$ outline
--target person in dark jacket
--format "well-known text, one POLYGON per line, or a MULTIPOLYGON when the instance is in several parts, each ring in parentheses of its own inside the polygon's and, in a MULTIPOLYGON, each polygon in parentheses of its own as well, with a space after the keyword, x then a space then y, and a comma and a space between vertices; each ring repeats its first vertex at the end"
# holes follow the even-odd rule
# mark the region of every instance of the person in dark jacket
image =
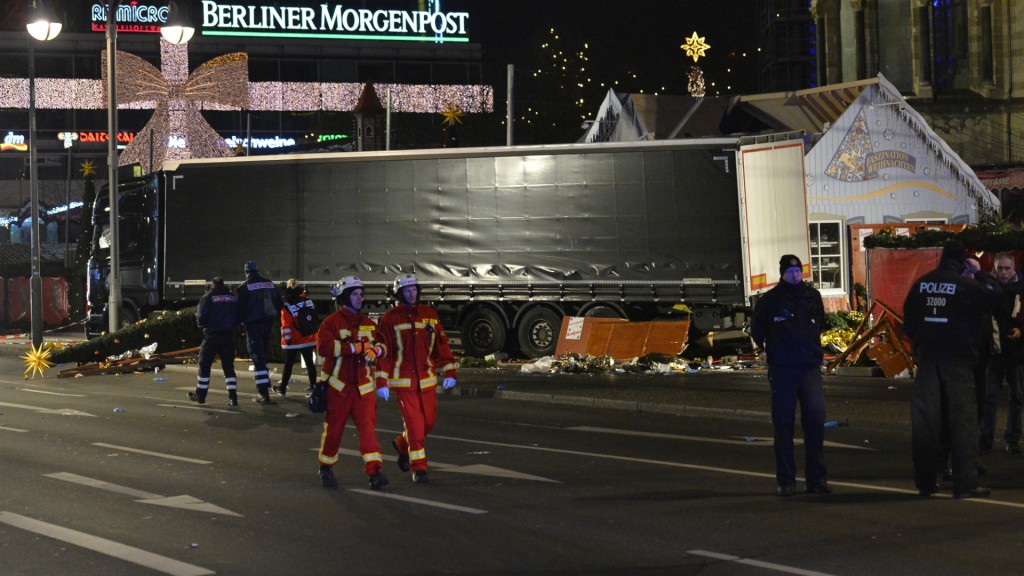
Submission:
POLYGON ((796 466, 793 454, 796 404, 799 400, 805 448, 807 493, 831 494, 823 455, 825 408, 821 367, 823 352, 820 339, 824 320, 824 309, 820 292, 803 282, 803 265, 796 255, 784 255, 780 261, 781 281, 760 298, 755 307, 751 329, 751 337, 756 347, 766 352, 768 362, 778 495, 785 497, 793 494, 796 482, 796 466))
POLYGON ((237 298, 225 285, 222 278, 216 277, 210 281, 210 290, 200 298, 197 310, 197 322, 204 335, 199 354, 196 391, 187 393, 189 399, 200 404, 204 404, 208 393, 212 365, 216 356, 220 357, 229 397, 228 404, 237 407, 237 383, 234 362, 235 349, 234 334, 238 324, 237 315, 237 298))
POLYGON ((973 384, 973 372, 976 365, 980 346, 979 330, 983 330, 981 320, 984 314, 994 311, 1002 301, 1002 293, 989 273, 978 271, 974 280, 962 277, 966 251, 960 241, 951 241, 944 246, 938 267, 913 283, 904 302, 904 329, 912 344, 917 363, 911 411, 913 460, 916 486, 920 495, 929 496, 936 493, 944 430, 948 435, 952 463, 953 493, 956 498, 985 497, 991 491, 977 484, 978 430, 976 395, 973 384))
POLYGON ((254 366, 254 372, 257 394, 253 399, 256 403, 267 404, 272 402, 269 395, 271 384, 267 360, 267 351, 272 322, 277 322, 282 308, 282 298, 273 282, 259 275, 259 265, 250 259, 244 266, 246 280, 236 289, 239 320, 245 327, 248 353, 254 366))
POLYGON ((984 401, 982 407, 982 419, 980 431, 980 451, 989 452, 993 446, 999 392, 1005 377, 1007 385, 1008 398, 1006 427, 1004 433, 1005 448, 1008 453, 1019 455, 1022 425, 1022 382, 1024 378, 1022 363, 1024 359, 1024 343, 1018 323, 1021 317, 1022 285, 1020 275, 1016 272, 1013 254, 1004 252, 996 255, 994 259, 994 275, 1004 293, 1001 305, 992 315, 990 353, 988 357, 984 401))

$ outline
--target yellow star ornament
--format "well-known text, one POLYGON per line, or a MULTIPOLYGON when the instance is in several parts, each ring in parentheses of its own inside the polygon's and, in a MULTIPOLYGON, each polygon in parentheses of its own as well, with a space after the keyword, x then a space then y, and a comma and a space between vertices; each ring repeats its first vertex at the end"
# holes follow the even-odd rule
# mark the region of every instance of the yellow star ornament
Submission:
POLYGON ((95 166, 94 162, 90 161, 86 161, 81 164, 80 171, 83 177, 96 174, 95 166))
POLYGON ((30 373, 33 380, 37 372, 41 377, 45 377, 44 370, 54 365, 49 360, 51 353, 51 349, 46 346, 46 344, 41 344, 38 349, 32 344, 29 352, 24 356, 20 356, 26 363, 27 367, 24 373, 24 379, 30 379, 30 373))
POLYGON ((705 37, 698 37, 696 32, 694 31, 691 37, 686 39, 686 43, 680 46, 680 48, 686 51, 687 57, 692 57, 695 63, 698 61, 699 57, 706 57, 706 51, 710 49, 710 45, 705 43, 705 37))
POLYGON ((462 125, 461 117, 464 113, 453 104, 449 104, 447 108, 441 113, 444 118, 443 124, 446 125, 453 126, 456 122, 462 125))

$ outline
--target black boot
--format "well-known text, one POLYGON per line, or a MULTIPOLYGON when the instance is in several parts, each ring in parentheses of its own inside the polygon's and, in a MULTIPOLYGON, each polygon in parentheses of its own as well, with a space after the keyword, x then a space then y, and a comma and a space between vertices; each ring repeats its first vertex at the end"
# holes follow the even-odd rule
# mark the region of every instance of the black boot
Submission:
POLYGON ((378 471, 373 474, 369 477, 369 485, 372 490, 378 490, 385 486, 389 483, 388 479, 382 472, 378 471))
POLYGON ((206 389, 197 388, 195 392, 188 392, 187 395, 190 400, 199 404, 205 404, 206 397, 207 393, 206 389))
POLYGON ((238 402, 237 391, 233 390, 228 390, 229 397, 227 403, 230 406, 238 406, 238 402))
POLYGON ((408 454, 403 454, 399 449, 398 445, 397 440, 393 440, 392 444, 394 448, 398 453, 397 464, 401 471, 408 472, 410 468, 410 459, 408 454))
POLYGON ((333 473, 332 467, 327 465, 321 465, 318 474, 323 487, 330 488, 337 487, 338 485, 337 481, 333 473))

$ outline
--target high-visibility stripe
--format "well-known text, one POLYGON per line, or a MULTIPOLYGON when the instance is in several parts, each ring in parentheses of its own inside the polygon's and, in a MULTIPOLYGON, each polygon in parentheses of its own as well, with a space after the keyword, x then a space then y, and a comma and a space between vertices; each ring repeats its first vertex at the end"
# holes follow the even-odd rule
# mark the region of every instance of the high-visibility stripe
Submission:
POLYGON ((410 451, 409 456, 411 461, 416 460, 422 460, 426 459, 425 453, 425 449, 419 449, 421 450, 410 451))
POLYGON ((364 396, 374 391, 375 385, 373 382, 369 382, 358 386, 358 390, 361 396, 364 396))
POLYGON ((378 452, 374 452, 368 453, 362 455, 364 463, 377 462, 382 462, 382 455, 378 452))

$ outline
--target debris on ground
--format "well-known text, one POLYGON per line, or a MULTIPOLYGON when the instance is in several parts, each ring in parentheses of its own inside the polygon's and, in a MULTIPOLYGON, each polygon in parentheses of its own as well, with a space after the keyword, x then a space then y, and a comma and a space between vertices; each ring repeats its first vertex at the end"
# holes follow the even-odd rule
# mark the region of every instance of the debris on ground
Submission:
POLYGON ((827 373, 834 373, 837 368, 852 366, 858 363, 863 355, 872 360, 881 368, 884 375, 889 378, 905 377, 914 371, 915 364, 903 341, 903 318, 881 300, 875 300, 871 308, 855 331, 855 338, 835 357, 826 364, 827 373), (876 318, 872 324, 868 321, 872 317, 876 318))
POLYGON ((168 364, 184 364, 194 361, 200 347, 189 348, 165 353, 156 353, 156 343, 142 349, 129 351, 119 355, 111 357, 97 363, 86 364, 73 368, 66 369, 59 372, 58 377, 62 378, 109 374, 124 374, 136 372, 147 372, 157 368, 162 368, 168 364))
POLYGON ((691 359, 665 354, 657 353, 618 362, 608 355, 595 356, 573 353, 556 356, 547 356, 522 366, 521 371, 527 373, 599 374, 604 373, 652 374, 693 373, 704 370, 743 370, 757 366, 757 360, 750 358, 742 358, 738 355, 724 356, 716 361, 710 356, 703 359, 691 359))

